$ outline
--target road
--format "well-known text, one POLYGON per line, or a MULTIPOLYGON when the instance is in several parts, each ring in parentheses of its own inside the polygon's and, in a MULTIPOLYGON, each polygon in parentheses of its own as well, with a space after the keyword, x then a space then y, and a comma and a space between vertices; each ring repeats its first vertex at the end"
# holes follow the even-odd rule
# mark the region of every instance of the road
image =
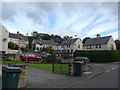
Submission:
POLYGON ((28 67, 27 80, 28 88, 113 88, 118 87, 118 71, 117 69, 118 65, 113 63, 109 63, 103 64, 104 63, 98 64, 94 64, 96 63, 90 65, 92 65, 91 71, 90 69, 91 73, 89 74, 85 74, 81 77, 76 77, 72 76, 72 77, 65 75, 61 74, 53 73, 49 71, 39 69, 31 67, 28 67))
POLYGON ((118 79, 118 75, 119 73, 120 75, 120 69, 119 67, 119 72, 118 72, 118 68, 111 68, 113 69, 109 70, 106 71, 102 74, 98 76, 87 81, 83 83, 79 83, 68 88, 118 88, 118 80, 119 78, 120 79, 119 77, 118 79))

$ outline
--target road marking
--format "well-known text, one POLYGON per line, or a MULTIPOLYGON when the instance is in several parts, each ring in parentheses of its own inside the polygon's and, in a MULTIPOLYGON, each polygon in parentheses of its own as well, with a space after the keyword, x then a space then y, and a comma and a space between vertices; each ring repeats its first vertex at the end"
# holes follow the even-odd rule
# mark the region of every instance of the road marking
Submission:
POLYGON ((114 68, 113 66, 112 70, 116 69, 114 68))
POLYGON ((82 74, 91 74, 93 72, 85 72, 82 74))
POLYGON ((105 71, 108 72, 110 72, 110 70, 105 71))

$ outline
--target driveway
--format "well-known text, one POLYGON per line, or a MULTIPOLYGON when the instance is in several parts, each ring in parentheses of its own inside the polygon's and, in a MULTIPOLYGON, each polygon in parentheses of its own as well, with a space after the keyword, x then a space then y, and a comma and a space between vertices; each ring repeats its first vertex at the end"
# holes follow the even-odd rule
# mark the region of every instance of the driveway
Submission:
POLYGON ((99 64, 95 63, 92 63, 91 66, 92 67, 91 70, 85 73, 84 73, 82 77, 78 77, 66 75, 63 74, 53 73, 50 71, 48 71, 36 68, 30 67, 28 65, 27 72, 28 70, 27 75, 27 84, 28 88, 67 88, 74 87, 76 85, 84 83, 89 80, 91 80, 91 79, 101 75, 105 72, 112 69, 113 67, 114 69, 118 67, 118 64, 114 63, 108 63, 102 64, 104 63, 99 64))

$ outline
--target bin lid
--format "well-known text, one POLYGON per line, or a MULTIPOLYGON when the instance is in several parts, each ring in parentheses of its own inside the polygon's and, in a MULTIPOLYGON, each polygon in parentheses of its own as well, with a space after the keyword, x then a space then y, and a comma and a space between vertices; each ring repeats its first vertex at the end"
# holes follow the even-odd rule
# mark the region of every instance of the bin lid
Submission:
POLYGON ((14 64, 14 66, 19 67, 26 67, 28 65, 22 64, 14 64))
POLYGON ((20 73, 21 72, 21 68, 17 67, 9 67, 6 66, 2 67, 2 70, 8 72, 16 73, 20 73))
POLYGON ((79 63, 83 64, 83 62, 81 61, 75 61, 72 63, 79 63))

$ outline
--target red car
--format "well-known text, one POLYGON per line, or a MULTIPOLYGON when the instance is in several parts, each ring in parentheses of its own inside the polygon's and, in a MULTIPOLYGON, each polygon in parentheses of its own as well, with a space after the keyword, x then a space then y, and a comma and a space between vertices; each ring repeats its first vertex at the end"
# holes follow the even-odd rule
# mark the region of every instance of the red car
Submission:
POLYGON ((25 60, 26 61, 30 60, 41 61, 43 59, 40 57, 36 56, 33 54, 27 54, 23 53, 25 54, 22 53, 20 56, 21 60, 25 60))

